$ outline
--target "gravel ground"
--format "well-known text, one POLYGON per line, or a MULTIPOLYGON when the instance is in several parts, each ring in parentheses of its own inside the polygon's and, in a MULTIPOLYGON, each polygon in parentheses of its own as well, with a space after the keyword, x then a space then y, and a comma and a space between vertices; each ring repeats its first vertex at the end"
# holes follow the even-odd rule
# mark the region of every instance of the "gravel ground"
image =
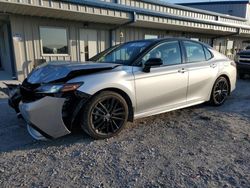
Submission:
POLYGON ((1 187, 203 187, 250 187, 250 79, 238 82, 237 89, 223 107, 211 107, 206 104, 142 119, 128 125, 126 129, 117 137, 106 140, 95 141, 83 133, 76 133, 56 140, 45 142, 34 141, 27 133, 23 122, 16 119, 14 111, 7 106, 6 97, 2 92, 0 102, 0 183, 1 187))

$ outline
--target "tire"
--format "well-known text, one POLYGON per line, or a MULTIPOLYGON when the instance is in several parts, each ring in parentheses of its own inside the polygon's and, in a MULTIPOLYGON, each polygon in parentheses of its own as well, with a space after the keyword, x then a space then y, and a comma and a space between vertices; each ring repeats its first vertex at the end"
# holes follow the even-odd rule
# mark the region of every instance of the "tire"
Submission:
POLYGON ((81 127, 85 132, 95 139, 104 139, 109 138, 115 136, 120 133, 126 124, 128 119, 128 106, 126 100, 122 96, 115 92, 109 91, 104 91, 99 93, 90 99, 85 106, 82 111, 82 117, 80 121, 81 127))
POLYGON ((241 79, 245 79, 245 74, 244 73, 240 73, 239 71, 239 78, 241 79))
POLYGON ((214 106, 219 106, 223 105, 227 98, 230 92, 230 86, 228 81, 225 77, 221 76, 216 80, 212 90, 210 101, 210 104, 214 106))

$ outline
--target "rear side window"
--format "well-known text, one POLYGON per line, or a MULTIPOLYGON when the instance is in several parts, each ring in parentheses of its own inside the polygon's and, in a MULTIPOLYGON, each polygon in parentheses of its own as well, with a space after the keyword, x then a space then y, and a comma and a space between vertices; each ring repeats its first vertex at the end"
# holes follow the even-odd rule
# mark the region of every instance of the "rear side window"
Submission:
POLYGON ((211 52, 205 47, 204 48, 205 53, 206 57, 206 60, 208 60, 212 59, 213 56, 211 52))
POLYGON ((187 60, 188 63, 197 62, 206 61, 206 58, 204 50, 202 45, 198 43, 189 41, 185 41, 183 42, 184 46, 186 52, 187 60))

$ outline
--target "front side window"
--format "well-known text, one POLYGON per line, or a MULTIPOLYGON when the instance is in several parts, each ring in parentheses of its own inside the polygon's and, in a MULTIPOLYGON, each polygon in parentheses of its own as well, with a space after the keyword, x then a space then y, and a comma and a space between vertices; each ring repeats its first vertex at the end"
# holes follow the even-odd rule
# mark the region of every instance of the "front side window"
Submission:
POLYGON ((142 64, 143 64, 148 60, 152 58, 158 58, 162 59, 163 63, 163 65, 170 65, 181 64, 182 62, 180 46, 178 41, 170 41, 172 42, 168 42, 161 44, 152 50, 143 57, 142 64))
POLYGON ((129 64, 146 48, 151 44, 151 42, 145 41, 138 42, 138 41, 136 42, 131 42, 125 43, 107 53, 108 54, 103 54, 102 56, 98 57, 97 62, 115 63, 118 64, 129 64))
POLYGON ((206 59, 205 54, 203 48, 203 46, 201 44, 189 41, 185 41, 183 42, 184 46, 186 52, 187 60, 188 63, 197 62, 205 61, 206 59))
POLYGON ((56 54, 68 54, 68 43, 67 30, 66 28, 62 28, 44 27, 40 27, 40 35, 42 47, 42 52, 44 55, 49 54, 47 55, 56 54))

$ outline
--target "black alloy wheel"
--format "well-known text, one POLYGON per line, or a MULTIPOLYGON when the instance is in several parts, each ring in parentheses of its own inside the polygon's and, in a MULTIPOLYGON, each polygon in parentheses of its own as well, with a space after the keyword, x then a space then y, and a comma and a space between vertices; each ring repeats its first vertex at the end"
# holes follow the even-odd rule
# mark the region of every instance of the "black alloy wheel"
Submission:
POLYGON ((228 81, 225 77, 219 77, 216 81, 214 85, 210 101, 213 105, 219 106, 223 104, 226 100, 228 96, 230 91, 228 90, 230 89, 228 81))
POLYGON ((103 139, 107 138, 112 137, 119 133, 122 129, 126 123, 128 118, 128 107, 125 99, 117 93, 109 91, 104 91, 93 97, 88 103, 85 108, 81 125, 84 131, 94 138, 97 139, 103 139))

